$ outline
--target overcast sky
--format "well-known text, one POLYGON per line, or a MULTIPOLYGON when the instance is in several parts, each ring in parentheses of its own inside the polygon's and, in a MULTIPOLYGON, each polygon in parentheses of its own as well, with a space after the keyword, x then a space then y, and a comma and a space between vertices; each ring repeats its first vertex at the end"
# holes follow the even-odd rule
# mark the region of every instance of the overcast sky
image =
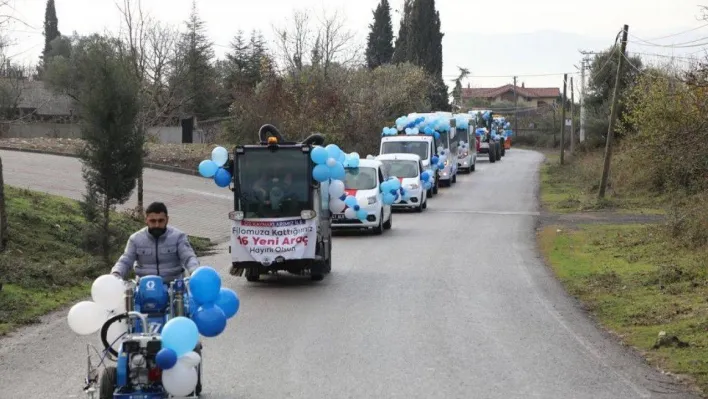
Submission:
MULTIPOLYGON (((467 82, 473 87, 492 87, 510 83, 514 74, 528 86, 561 87, 563 72, 575 73, 575 87, 579 86, 578 66, 582 57, 578 50, 600 50, 611 45, 623 24, 629 24, 630 40, 628 51, 663 55, 694 56, 703 54, 708 45, 708 27, 700 28, 707 23, 700 19, 701 11, 695 0, 596 0, 590 1, 562 0, 496 0, 490 3, 464 0, 437 0, 436 5, 440 13, 444 38, 444 79, 449 82, 457 73, 457 65, 467 67, 474 74, 467 82), (685 44, 679 49, 675 44, 685 44)), ((372 16, 372 11, 380 0, 198 0, 198 9, 207 26, 209 36, 214 43, 216 55, 222 57, 237 30, 261 29, 268 38, 272 37, 272 24, 284 24, 295 8, 338 10, 345 15, 349 27, 357 32, 359 40, 364 42, 372 16)), ((55 0, 61 33, 69 35, 75 31, 81 34, 118 30, 121 21, 115 4, 124 0, 55 0)), ((46 0, 10 0, 14 7, 13 15, 30 26, 14 23, 10 29, 15 43, 7 52, 23 62, 36 62, 43 45, 42 27, 46 0)), ((183 27, 191 6, 192 0, 142 0, 144 9, 160 20, 183 27)), ((399 14, 395 11, 402 8, 403 0, 389 0, 393 9, 394 35, 398 30, 399 14)), ((668 61, 668 57, 647 55, 649 61, 668 61)), ((679 64, 688 60, 676 59, 679 64)))

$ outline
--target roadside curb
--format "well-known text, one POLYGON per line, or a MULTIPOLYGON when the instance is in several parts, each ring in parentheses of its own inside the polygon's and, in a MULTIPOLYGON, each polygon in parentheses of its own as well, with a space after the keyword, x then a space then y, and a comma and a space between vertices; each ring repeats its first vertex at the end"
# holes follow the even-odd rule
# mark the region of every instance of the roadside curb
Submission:
MULTIPOLYGON (((183 168, 146 162, 143 167, 175 173, 190 175, 195 176, 199 176, 198 170, 191 170, 183 168)), ((74 154, 65 153, 53 151, 34 149, 29 149, 6 146, 0 146, 0 150, 32 153, 50 155, 61 156, 73 158, 78 158, 78 156, 74 154)))

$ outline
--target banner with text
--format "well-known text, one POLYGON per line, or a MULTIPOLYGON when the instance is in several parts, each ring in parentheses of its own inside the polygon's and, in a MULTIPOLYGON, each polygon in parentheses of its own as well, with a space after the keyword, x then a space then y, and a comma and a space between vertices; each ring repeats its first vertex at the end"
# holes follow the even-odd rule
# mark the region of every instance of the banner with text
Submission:
POLYGON ((310 259, 315 257, 315 251, 317 243, 317 236, 316 219, 304 220, 300 218, 281 218, 277 219, 242 220, 232 222, 231 247, 232 262, 254 261, 261 262, 272 262, 276 257, 281 256, 286 259, 310 259))

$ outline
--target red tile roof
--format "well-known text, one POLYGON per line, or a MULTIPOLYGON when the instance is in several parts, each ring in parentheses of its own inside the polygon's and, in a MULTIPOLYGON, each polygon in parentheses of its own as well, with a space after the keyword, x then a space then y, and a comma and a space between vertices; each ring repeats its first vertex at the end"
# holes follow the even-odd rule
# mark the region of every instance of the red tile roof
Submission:
MULTIPOLYGON (((514 87, 510 84, 495 88, 462 88, 462 98, 494 98, 507 92, 513 92, 514 87)), ((559 88, 533 88, 517 86, 516 89, 518 95, 531 98, 552 98, 559 97, 561 94, 559 88)))

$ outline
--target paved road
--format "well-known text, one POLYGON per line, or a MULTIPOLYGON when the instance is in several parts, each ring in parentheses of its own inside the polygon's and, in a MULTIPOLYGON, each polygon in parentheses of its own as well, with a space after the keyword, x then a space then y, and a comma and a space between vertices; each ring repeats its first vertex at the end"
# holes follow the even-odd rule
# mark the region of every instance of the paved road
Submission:
MULTIPOLYGON (((599 331, 564 293, 535 253, 534 227, 536 222, 539 153, 512 149, 501 163, 491 165, 482 160, 473 176, 462 176, 454 187, 442 190, 423 214, 395 214, 393 228, 381 237, 351 236, 335 238, 333 273, 320 283, 284 275, 279 279, 253 285, 227 275, 223 283, 239 291, 243 308, 221 336, 205 341, 205 398, 496 398, 595 399, 646 398, 693 398, 599 331)), ((79 398, 85 361, 85 338, 75 337, 66 326, 64 313, 48 317, 47 323, 0 342, 0 398, 79 398)), ((152 193, 169 202, 184 201, 174 219, 177 223, 217 235, 210 226, 223 226, 228 202, 208 195, 220 195, 224 192, 196 178, 149 170, 146 181, 152 193), (183 212, 190 206, 198 208, 193 213, 183 212), (210 205, 196 205, 207 199, 210 205)), ((76 197, 81 187, 78 164, 70 159, 2 152, 8 184, 20 184, 76 197), (40 163, 51 163, 54 176, 28 171, 40 163)), ((229 259, 226 252, 201 261, 225 270, 229 259)))

